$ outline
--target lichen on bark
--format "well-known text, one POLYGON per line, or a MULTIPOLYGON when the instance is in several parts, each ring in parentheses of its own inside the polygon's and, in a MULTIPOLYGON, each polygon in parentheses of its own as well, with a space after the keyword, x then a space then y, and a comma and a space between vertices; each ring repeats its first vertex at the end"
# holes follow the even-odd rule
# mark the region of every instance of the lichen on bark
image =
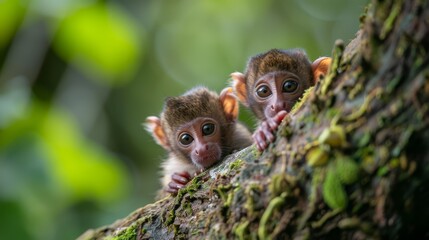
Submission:
POLYGON ((354 39, 346 47, 342 41, 335 42, 332 56, 334 60, 328 75, 307 93, 304 99, 283 122, 277 134, 277 141, 260 155, 252 146, 228 157, 220 164, 201 174, 174 197, 168 197, 137 210, 129 216, 110 225, 84 233, 80 239, 261 239, 319 238, 334 239, 403 238, 416 239, 429 238, 429 230, 426 223, 429 216, 429 125, 429 2, 421 0, 400 1, 372 0, 361 20, 361 28, 354 39))

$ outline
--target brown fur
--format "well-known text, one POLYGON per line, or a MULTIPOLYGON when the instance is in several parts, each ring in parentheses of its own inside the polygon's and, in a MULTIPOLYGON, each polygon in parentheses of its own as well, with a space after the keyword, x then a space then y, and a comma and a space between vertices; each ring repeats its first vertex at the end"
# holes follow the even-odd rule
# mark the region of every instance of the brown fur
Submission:
POLYGON ((310 62, 304 50, 300 49, 292 49, 286 50, 272 49, 267 52, 259 54, 250 58, 247 65, 245 75, 247 82, 248 90, 258 78, 268 73, 278 71, 288 71, 296 73, 301 79, 311 79, 313 85, 313 74, 310 62))
MULTIPOLYGON (((164 147, 169 153, 168 157, 162 164, 162 184, 165 188, 171 180, 171 175, 177 172, 187 171, 191 176, 199 170, 188 156, 182 153, 178 148, 176 134, 179 127, 199 117, 207 117, 215 119, 219 122, 221 134, 221 146, 222 152, 221 159, 234 151, 242 149, 252 144, 252 139, 251 134, 248 129, 241 124, 235 121, 238 113, 238 104, 234 97, 232 102, 228 102, 227 107, 229 110, 233 111, 235 115, 233 120, 228 120, 227 114, 220 98, 218 94, 203 87, 197 87, 185 93, 184 95, 176 97, 170 97, 166 99, 159 121, 154 117, 148 117, 146 124, 147 129, 154 137, 158 144, 164 147), (161 137, 167 139, 158 139, 161 137), (236 105, 236 110, 233 105, 236 105)), ((166 195, 165 191, 161 190, 158 195, 158 198, 166 195)))
POLYGON ((169 128, 174 129, 198 117, 209 117, 218 119, 222 122, 226 121, 221 104, 219 101, 219 96, 214 92, 202 87, 197 87, 185 93, 184 95, 176 97, 170 97, 166 99, 163 112, 161 116, 161 124, 164 129, 169 128))
MULTIPOLYGON (((311 62, 309 60, 304 50, 300 49, 292 49, 286 50, 272 49, 267 52, 251 57, 248 62, 245 73, 244 72, 247 93, 253 91, 254 85, 257 80, 258 79, 268 73, 285 71, 294 72, 301 79, 309 79, 310 83, 307 88, 314 84, 314 80, 311 62)), ((266 119, 260 104, 256 104, 252 94, 247 94, 247 103, 259 120, 266 119)))
POLYGON ((303 50, 299 49, 281 50, 275 48, 264 53, 259 54, 250 58, 247 64, 244 74, 239 72, 235 72, 231 74, 233 90, 236 96, 243 105, 250 108, 259 121, 258 126, 253 135, 258 150, 263 151, 275 138, 274 132, 284 117, 290 112, 294 105, 304 93, 305 90, 312 86, 326 75, 329 70, 331 62, 331 58, 327 57, 321 57, 311 63, 303 50), (286 83, 291 84, 295 83, 296 88, 292 91, 283 89, 286 83))

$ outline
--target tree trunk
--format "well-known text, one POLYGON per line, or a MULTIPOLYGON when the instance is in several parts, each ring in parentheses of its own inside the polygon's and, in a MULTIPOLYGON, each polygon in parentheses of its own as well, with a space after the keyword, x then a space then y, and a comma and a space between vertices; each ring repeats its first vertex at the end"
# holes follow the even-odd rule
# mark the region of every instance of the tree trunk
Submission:
POLYGON ((429 238, 429 147, 429 56, 429 0, 373 0, 361 20, 361 28, 352 42, 345 49, 342 41, 336 41, 333 52, 333 63, 329 74, 313 88, 307 92, 304 98, 283 122, 277 136, 277 140, 265 153, 259 154, 254 147, 250 147, 229 157, 219 165, 197 176, 175 197, 168 197, 137 210, 127 217, 108 226, 86 232, 79 239, 103 239, 108 236, 118 239, 276 239, 300 238, 305 239, 416 239, 429 238))

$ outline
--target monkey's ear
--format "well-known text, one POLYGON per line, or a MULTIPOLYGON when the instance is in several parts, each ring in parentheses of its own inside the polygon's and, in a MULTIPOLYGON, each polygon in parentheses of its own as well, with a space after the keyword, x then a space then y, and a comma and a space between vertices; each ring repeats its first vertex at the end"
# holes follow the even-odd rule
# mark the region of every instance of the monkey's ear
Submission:
POLYGON ((246 83, 245 79, 245 75, 239 72, 235 72, 230 75, 232 79, 232 87, 239 100, 244 106, 248 107, 247 96, 246 83))
POLYGON ((161 126, 161 123, 159 118, 154 116, 151 116, 146 118, 145 127, 148 132, 151 133, 156 142, 166 150, 170 150, 170 146, 169 146, 167 138, 161 126))
POLYGON ((327 75, 329 68, 331 64, 332 59, 328 57, 321 57, 317 59, 312 63, 312 67, 314 78, 314 83, 318 82, 319 80, 327 75))
POLYGON ((224 111, 226 117, 228 121, 234 121, 237 119, 239 111, 239 104, 234 94, 233 95, 233 91, 232 87, 228 87, 224 89, 223 89, 220 94, 220 101, 224 111))

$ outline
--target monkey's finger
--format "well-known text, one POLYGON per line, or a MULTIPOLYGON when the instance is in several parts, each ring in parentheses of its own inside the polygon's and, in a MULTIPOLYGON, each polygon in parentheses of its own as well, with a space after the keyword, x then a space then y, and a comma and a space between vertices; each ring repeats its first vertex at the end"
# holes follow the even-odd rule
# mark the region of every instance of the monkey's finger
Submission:
POLYGON ((261 128, 262 134, 263 134, 265 139, 266 139, 266 142, 273 142, 275 138, 275 137, 272 132, 272 130, 268 123, 265 121, 261 124, 261 128))
POLYGON ((190 174, 188 173, 190 172, 184 171, 182 172, 176 172, 172 175, 178 175, 187 179, 188 179, 188 181, 192 178, 190 174))
POLYGON ((171 181, 165 189, 165 191, 173 195, 177 195, 178 191, 179 190, 175 184, 171 184, 173 183, 171 181))
POLYGON ((261 130, 259 129, 257 129, 253 135, 253 138, 258 149, 258 150, 262 152, 267 146, 266 140, 264 135, 263 135, 261 130))
POLYGON ((172 180, 176 183, 181 184, 187 184, 189 181, 189 179, 180 175, 176 173, 175 172, 172 176, 172 180))
POLYGON ((283 110, 280 111, 275 115, 274 120, 279 124, 281 123, 284 118, 285 118, 288 113, 287 111, 283 110))
POLYGON ((283 110, 279 112, 272 118, 270 118, 266 120, 267 123, 273 132, 274 131, 278 128, 279 125, 288 113, 286 113, 288 112, 283 110))
POLYGON ((174 195, 176 195, 178 193, 178 189, 173 189, 169 187, 167 187, 166 189, 165 187, 165 191, 174 195))
POLYGON ((173 192, 175 190, 176 192, 180 189, 184 187, 185 185, 178 183, 174 182, 170 182, 168 185, 167 192, 170 188, 173 192))
POLYGON ((273 131, 274 131, 278 128, 279 124, 274 118, 270 118, 266 120, 267 124, 268 125, 270 130, 273 131))

